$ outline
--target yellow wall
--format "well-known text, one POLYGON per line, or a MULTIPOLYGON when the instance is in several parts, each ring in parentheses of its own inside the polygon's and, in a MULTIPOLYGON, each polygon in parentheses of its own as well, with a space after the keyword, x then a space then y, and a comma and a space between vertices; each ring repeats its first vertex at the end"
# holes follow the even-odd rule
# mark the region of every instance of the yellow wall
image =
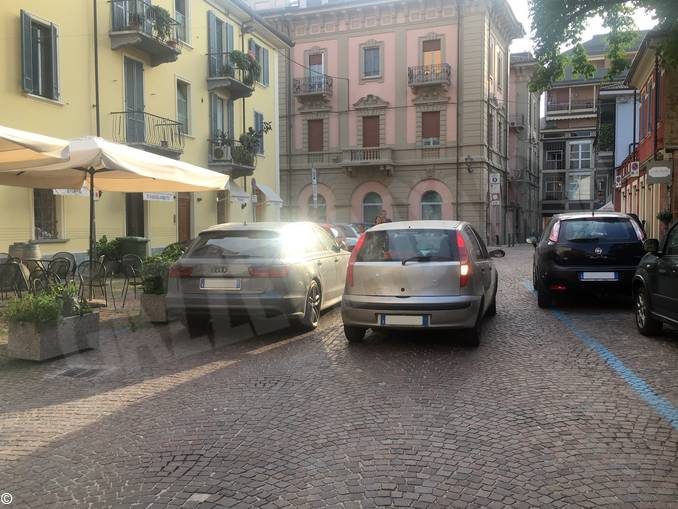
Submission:
MULTIPOLYGON (((67 10, 63 3, 50 0, 5 0, 0 3, 0 31, 3 35, 0 47, 0 62, 4 71, 0 74, 0 124, 63 138, 96 134, 94 78, 93 13, 91 0, 69 0, 67 10), (38 18, 58 25, 60 101, 54 101, 28 96, 21 88, 20 8, 38 18)), ((186 2, 189 8, 189 44, 180 44, 181 52, 177 61, 152 67, 148 56, 134 48, 112 50, 109 32, 111 25, 111 4, 106 0, 98 0, 100 105, 101 136, 113 140, 113 112, 124 111, 124 91, 123 64, 125 55, 144 62, 144 100, 146 112, 176 120, 176 78, 190 83, 190 135, 185 138, 182 160, 204 167, 208 167, 209 103, 207 84, 207 11, 211 10, 234 27, 235 47, 240 48, 241 35, 239 23, 234 15, 226 15, 204 0, 186 2)), ((242 102, 245 101, 245 127, 254 126, 254 109, 264 114, 265 120, 274 121, 274 130, 265 136, 265 155, 258 157, 254 176, 259 181, 278 191, 277 114, 277 50, 255 33, 245 35, 244 50, 250 37, 269 50, 269 86, 257 84, 253 96, 234 102, 236 133, 243 129, 242 102)), ((33 234, 32 190, 0 186, 0 252, 13 242, 30 240, 33 234)), ((40 244, 43 254, 59 251, 86 252, 88 237, 88 199, 70 196, 57 198, 60 215, 60 233, 68 242, 40 244)), ((177 205, 173 202, 146 202, 146 232, 152 248, 159 248, 177 240, 177 205)), ((117 237, 125 234, 125 201, 122 193, 104 193, 96 205, 97 236, 117 237)), ((192 236, 216 222, 216 192, 192 193, 192 236)), ((239 203, 230 203, 228 218, 232 221, 252 220, 251 204, 242 211, 239 203)), ((152 4, 164 6, 174 17, 173 0, 154 0, 152 4)), ((277 219, 278 207, 266 206, 266 217, 257 219, 277 219)), ((237 184, 251 192, 251 179, 238 178, 237 184)))

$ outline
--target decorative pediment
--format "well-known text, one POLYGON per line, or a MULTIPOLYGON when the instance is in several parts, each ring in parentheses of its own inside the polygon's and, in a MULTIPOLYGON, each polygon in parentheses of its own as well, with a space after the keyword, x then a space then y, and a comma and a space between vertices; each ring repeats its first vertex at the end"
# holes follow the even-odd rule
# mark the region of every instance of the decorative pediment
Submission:
POLYGON ((353 104, 354 108, 359 109, 367 109, 384 108, 388 107, 389 103, 378 96, 371 94, 366 95, 353 104))
POLYGON ((444 86, 439 86, 437 87, 424 87, 417 91, 416 96, 413 101, 415 104, 430 103, 445 103, 449 102, 448 88, 444 86))
POLYGON ((308 97, 301 101, 302 103, 299 108, 299 111, 303 113, 308 113, 318 111, 329 111, 331 108, 328 97, 322 96, 314 96, 312 97, 308 97))

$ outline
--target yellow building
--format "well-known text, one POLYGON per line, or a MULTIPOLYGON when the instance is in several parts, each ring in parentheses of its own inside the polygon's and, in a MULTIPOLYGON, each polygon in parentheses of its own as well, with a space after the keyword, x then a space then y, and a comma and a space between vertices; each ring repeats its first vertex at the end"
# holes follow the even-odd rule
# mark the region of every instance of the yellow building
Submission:
MULTIPOLYGON (((238 0, 152 0, 98 0, 5 0, 0 3, 0 67, 0 121, 2 125, 62 138, 97 135, 232 175, 228 191, 161 195, 134 193, 105 193, 97 200, 97 237, 146 236, 151 252, 177 241, 194 237, 202 228, 223 221, 278 220, 280 207, 279 186, 277 52, 290 44, 238 0), (256 149, 256 157, 236 140, 251 127, 260 132, 269 121, 272 125, 256 149)), ((0 187, 0 252, 15 242, 39 242, 42 253, 69 251, 85 255, 88 239, 88 200, 72 191, 0 187)))

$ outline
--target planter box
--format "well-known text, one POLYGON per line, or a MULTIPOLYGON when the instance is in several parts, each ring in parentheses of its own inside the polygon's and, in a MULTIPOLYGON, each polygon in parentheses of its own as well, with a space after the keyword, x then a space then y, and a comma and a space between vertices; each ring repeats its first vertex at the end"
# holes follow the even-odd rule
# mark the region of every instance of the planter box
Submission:
POLYGON ((10 323, 8 334, 8 356, 20 359, 40 361, 62 356, 83 350, 97 348, 99 344, 99 313, 95 312, 83 315, 64 318, 58 325, 37 326, 32 323, 10 323))
POLYGON ((168 321, 166 303, 166 296, 164 295, 141 293, 141 313, 142 317, 153 323, 167 323, 168 321))

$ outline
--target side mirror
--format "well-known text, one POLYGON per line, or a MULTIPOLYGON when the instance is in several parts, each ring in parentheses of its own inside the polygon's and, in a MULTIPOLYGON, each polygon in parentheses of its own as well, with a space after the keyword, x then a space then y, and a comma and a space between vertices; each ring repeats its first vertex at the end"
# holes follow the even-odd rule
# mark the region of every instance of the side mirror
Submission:
POLYGON ((527 243, 533 245, 535 248, 537 245, 537 241, 536 237, 532 236, 530 238, 529 236, 526 240, 527 243))
POLYGON ((500 258, 505 256, 505 251, 501 249, 496 249, 489 252, 489 256, 493 258, 500 258))
POLYGON ((652 239, 646 239, 643 244, 643 248, 647 253, 656 254, 658 253, 659 249, 659 241, 656 239, 650 238, 652 239))

